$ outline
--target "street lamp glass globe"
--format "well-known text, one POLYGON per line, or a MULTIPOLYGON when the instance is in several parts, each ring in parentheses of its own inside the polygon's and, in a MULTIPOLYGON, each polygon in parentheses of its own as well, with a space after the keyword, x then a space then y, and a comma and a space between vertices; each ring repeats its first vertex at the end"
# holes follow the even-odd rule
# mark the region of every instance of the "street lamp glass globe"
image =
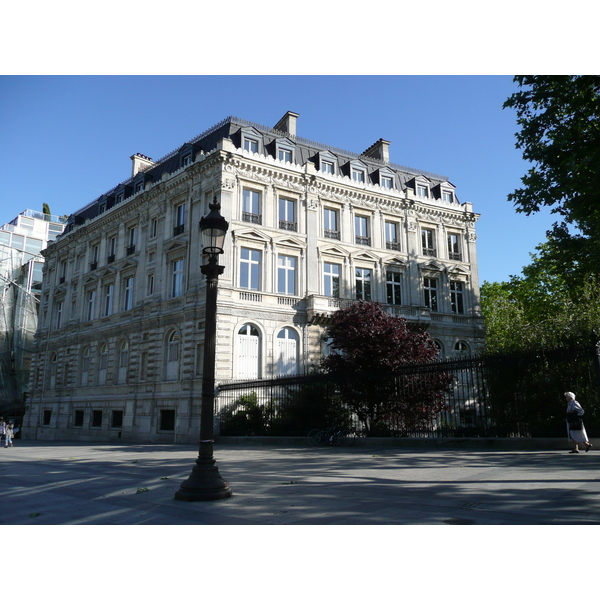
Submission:
POLYGON ((212 210, 208 215, 202 218, 200 222, 200 229, 203 235, 204 241, 204 252, 211 255, 222 254, 225 237, 229 224, 220 213, 220 205, 216 200, 208 207, 212 210))

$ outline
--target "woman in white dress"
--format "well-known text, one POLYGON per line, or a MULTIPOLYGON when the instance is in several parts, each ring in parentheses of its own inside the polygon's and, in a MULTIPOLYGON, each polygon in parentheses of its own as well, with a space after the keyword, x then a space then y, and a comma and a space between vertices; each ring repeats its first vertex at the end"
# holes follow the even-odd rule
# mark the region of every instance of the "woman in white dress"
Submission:
POLYGON ((584 410, 580 404, 580 403, 575 400, 575 394, 571 392, 567 392, 565 395, 565 399, 567 402, 567 426, 568 438, 573 442, 574 446, 570 453, 579 453, 578 444, 582 443, 586 445, 585 451, 588 452, 592 445, 589 441, 581 416, 584 414, 584 410), (579 417, 579 423, 572 422, 578 417, 579 417))

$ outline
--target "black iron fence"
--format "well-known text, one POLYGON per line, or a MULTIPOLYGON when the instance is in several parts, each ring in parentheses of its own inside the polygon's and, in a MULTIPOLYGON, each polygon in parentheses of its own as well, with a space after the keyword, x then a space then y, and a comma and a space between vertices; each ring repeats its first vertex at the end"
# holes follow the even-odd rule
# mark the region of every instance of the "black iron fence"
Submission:
POLYGON ((600 366, 596 347, 577 346, 555 350, 542 350, 538 352, 468 356, 422 364, 408 365, 394 373, 347 374, 343 375, 320 374, 224 383, 219 386, 216 410, 221 435, 305 435, 310 429, 334 424, 350 426, 367 435, 402 437, 557 437, 566 435, 564 391, 574 392, 586 411, 584 421, 590 435, 600 435, 600 409, 599 396, 600 366))

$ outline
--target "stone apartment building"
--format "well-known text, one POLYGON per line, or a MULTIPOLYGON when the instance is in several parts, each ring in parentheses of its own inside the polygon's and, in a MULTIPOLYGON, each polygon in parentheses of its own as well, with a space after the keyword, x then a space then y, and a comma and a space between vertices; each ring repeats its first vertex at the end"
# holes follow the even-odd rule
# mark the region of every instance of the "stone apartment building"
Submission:
POLYGON ((44 251, 46 262, 29 400, 23 431, 25 438, 196 443, 199 429, 204 325, 205 281, 199 270, 203 260, 199 221, 215 196, 230 226, 220 263, 226 267, 219 280, 216 382, 305 372, 328 350, 324 332, 332 312, 359 299, 378 301, 413 325, 427 328, 445 356, 478 350, 485 337, 480 309, 475 226, 478 217, 469 203, 461 204, 448 178, 392 164, 389 155, 390 142, 380 139, 359 155, 297 137, 297 113, 289 112, 272 128, 229 117, 158 161, 139 154, 132 156, 132 176, 69 217, 65 233, 44 251))

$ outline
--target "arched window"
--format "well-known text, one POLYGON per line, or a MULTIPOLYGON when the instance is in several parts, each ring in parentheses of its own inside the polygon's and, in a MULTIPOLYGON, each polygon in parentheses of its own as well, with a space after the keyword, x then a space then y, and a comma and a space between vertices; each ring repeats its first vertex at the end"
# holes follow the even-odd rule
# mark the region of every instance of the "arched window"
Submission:
POLYGON ((50 378, 49 385, 50 389, 55 389, 56 385, 56 379, 58 360, 57 353, 52 353, 50 360, 50 378))
POLYGON ((98 385, 105 385, 106 381, 106 377, 108 357, 108 349, 106 344, 102 343, 99 348, 98 385))
POLYGON ((89 347, 85 347, 82 352, 81 359, 81 386, 83 387, 88 385, 89 378, 90 362, 90 351, 89 347))
POLYGON ((437 348, 438 350, 438 355, 436 359, 441 360, 445 358, 444 353, 444 348, 442 344, 437 340, 433 340, 433 342, 437 348))
POLYGON ((250 324, 245 324, 240 327, 237 334, 238 350, 238 361, 237 366, 238 378, 245 379, 256 379, 259 377, 260 351, 260 335, 258 329, 254 326, 250 324))
POLYGON ((118 383, 122 384, 126 383, 127 377, 127 372, 129 360, 129 346, 127 340, 122 340, 118 347, 118 383))
POLYGON ((289 327, 285 327, 277 334, 275 353, 275 373, 278 375, 293 375, 298 373, 298 357, 299 337, 295 330, 289 327))
POLYGON ((166 380, 179 380, 179 359, 180 337, 180 333, 177 331, 173 331, 167 337, 166 360, 166 380))
POLYGON ((469 346, 466 341, 459 340, 455 345, 454 350, 456 354, 460 355, 464 355, 469 354, 469 346))

